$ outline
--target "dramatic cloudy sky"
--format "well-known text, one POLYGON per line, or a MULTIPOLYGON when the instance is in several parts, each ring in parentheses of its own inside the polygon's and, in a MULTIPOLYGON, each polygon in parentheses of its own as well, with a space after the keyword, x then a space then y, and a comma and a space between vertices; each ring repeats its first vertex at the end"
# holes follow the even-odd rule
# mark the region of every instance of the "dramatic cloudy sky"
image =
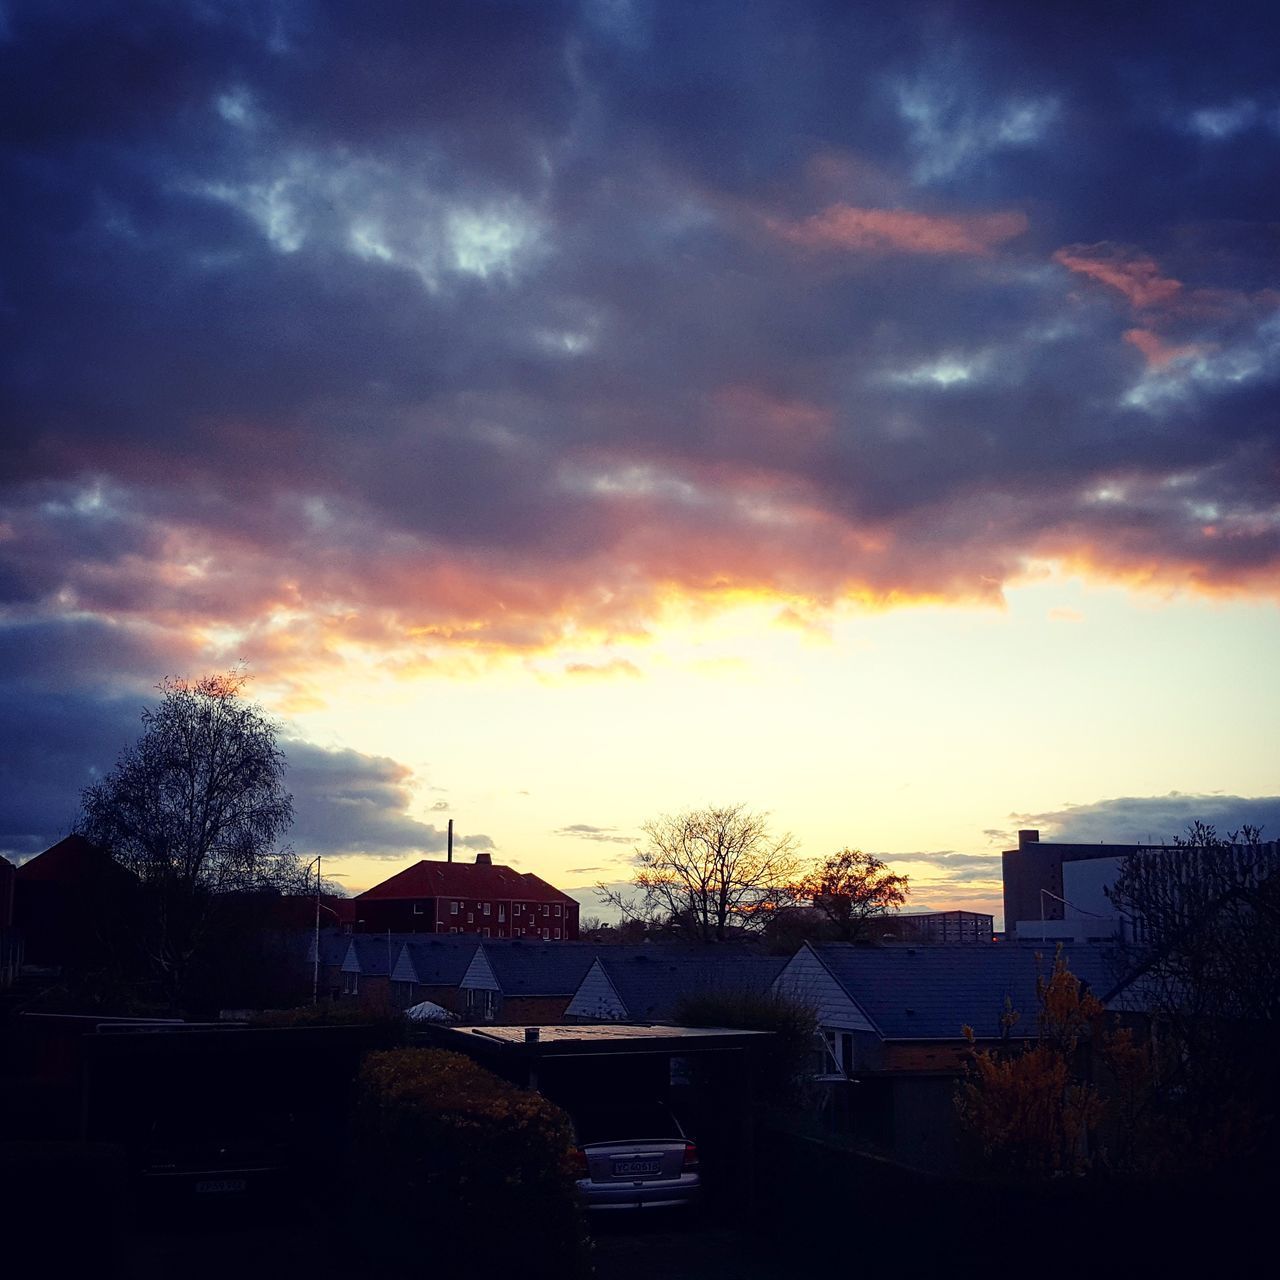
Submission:
POLYGON ((747 801, 817 855, 848 843, 899 856, 928 906, 992 901, 992 857, 1019 824, 1119 839, 1173 835, 1187 816, 1280 813, 1274 746, 1280 643, 1280 220, 1280 46, 1274 4, 629 3, 61 2, 0 3, 0 848, 24 855, 66 830, 81 786, 130 738, 156 679, 247 663, 256 693, 290 733, 299 848, 323 850, 355 889, 441 843, 449 816, 468 845, 570 885, 617 879, 644 819, 686 805, 747 801))

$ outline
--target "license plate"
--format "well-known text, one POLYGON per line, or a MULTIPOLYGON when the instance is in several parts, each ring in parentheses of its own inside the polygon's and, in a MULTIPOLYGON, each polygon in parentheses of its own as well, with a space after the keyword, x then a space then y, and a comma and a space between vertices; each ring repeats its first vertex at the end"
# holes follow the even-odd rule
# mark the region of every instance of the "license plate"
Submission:
POLYGON ((195 1188, 197 1194, 219 1194, 236 1193, 245 1191, 247 1186, 246 1180, 242 1178, 225 1178, 223 1179, 210 1179, 198 1181, 195 1188))
POLYGON ((613 1164, 613 1176, 618 1177, 640 1177, 656 1175, 661 1172, 661 1159, 631 1159, 629 1160, 616 1160, 613 1164))

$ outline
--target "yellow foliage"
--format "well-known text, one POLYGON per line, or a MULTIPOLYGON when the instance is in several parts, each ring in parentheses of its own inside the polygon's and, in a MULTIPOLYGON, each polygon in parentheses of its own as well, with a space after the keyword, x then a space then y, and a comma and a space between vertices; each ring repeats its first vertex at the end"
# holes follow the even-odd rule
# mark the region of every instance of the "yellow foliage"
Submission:
MULTIPOLYGON (((977 1049, 972 1028, 964 1028, 971 1048, 966 1079, 957 1093, 957 1108, 962 1124, 975 1136, 992 1166, 1002 1172, 1035 1176, 1082 1173, 1090 1165, 1089 1137, 1103 1117, 1103 1104, 1094 1086, 1074 1079, 1071 1059, 1103 1008, 1097 1000, 1082 991, 1079 981, 1070 973, 1059 950, 1051 975, 1036 982, 1039 1006, 1037 1041, 1024 1043, 1020 1051, 977 1049)), ((1017 1023, 1018 1014, 1008 1006, 1001 1024, 1007 1030, 1017 1023)))

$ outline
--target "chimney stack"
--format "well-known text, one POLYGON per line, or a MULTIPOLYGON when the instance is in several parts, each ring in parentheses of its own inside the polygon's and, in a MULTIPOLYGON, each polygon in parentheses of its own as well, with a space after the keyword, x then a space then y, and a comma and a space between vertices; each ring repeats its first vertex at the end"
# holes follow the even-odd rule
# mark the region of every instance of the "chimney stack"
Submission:
POLYGON ((451 863, 453 859, 453 818, 448 819, 447 834, 447 861, 451 863))
POLYGON ((1018 842, 1020 848, 1028 844, 1039 843, 1039 829, 1025 829, 1018 831, 1018 842))
POLYGON ((483 865, 487 866, 492 865, 492 858, 490 852, 477 852, 474 862, 478 865, 483 865))

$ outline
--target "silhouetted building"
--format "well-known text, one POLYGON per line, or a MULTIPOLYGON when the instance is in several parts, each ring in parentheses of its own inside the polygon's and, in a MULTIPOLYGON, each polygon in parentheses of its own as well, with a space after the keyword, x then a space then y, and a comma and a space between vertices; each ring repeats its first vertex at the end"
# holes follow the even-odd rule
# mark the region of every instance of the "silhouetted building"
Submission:
POLYGON ((10 986, 16 978, 20 970, 23 957, 23 949, 20 935, 14 926, 14 901, 16 881, 16 867, 4 857, 0 855, 0 989, 10 986))
POLYGON ((566 1018, 588 1022, 661 1022, 676 1019, 683 1001, 702 996, 755 997, 765 996, 787 963, 786 957, 730 952, 704 946, 675 946, 668 944, 648 944, 637 946, 618 946, 600 950, 565 1010, 566 1018))
POLYGON ((116 934, 133 909, 137 887, 136 878, 101 849, 79 835, 71 835, 16 867, 14 890, 14 924, 23 937, 27 964, 74 967, 94 960, 102 937, 116 934))
MULTIPOLYGON (((964 1029, 970 1028, 979 1047, 1001 1044, 1008 1030, 1005 1018, 1011 1008, 1021 1016, 1013 1034, 1033 1034, 1039 1002, 1037 980, 1050 976, 1055 957, 1033 946, 898 945, 870 946, 842 943, 806 943, 786 964, 773 989, 817 1012, 821 1062, 814 1076, 829 1088, 828 1122, 869 1139, 908 1164, 939 1170, 952 1167, 959 1157, 955 1116, 955 1088, 971 1046, 964 1029)), ((1098 998, 1107 1001, 1119 986, 1108 948, 1087 945, 1067 948, 1063 957, 1072 973, 1098 998)))
POLYGON ((578 939, 579 905, 576 900, 531 873, 521 873, 508 866, 493 863, 490 854, 480 852, 473 863, 421 861, 352 899, 355 932, 474 934, 484 938, 568 941, 578 939))
POLYGON ((1114 937, 1120 928, 1119 914, 1110 906, 1104 891, 1118 875, 1122 860, 1135 853, 1164 846, 1132 844, 1091 844, 1040 842, 1038 829, 1018 831, 1018 849, 1003 852, 1002 865, 1006 935, 1009 940, 1019 938, 1099 940, 1114 937))
POLYGON ((904 942, 972 944, 993 942, 993 915, 963 910, 895 914, 874 920, 872 932, 881 940, 892 939, 904 942))

